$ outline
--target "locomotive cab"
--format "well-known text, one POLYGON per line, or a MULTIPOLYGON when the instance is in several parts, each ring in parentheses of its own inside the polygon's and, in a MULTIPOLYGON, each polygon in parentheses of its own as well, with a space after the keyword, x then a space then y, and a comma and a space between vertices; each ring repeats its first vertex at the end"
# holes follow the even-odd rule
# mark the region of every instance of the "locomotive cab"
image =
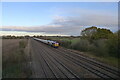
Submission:
POLYGON ((54 43, 54 47, 57 48, 58 48, 59 44, 60 43, 54 43))

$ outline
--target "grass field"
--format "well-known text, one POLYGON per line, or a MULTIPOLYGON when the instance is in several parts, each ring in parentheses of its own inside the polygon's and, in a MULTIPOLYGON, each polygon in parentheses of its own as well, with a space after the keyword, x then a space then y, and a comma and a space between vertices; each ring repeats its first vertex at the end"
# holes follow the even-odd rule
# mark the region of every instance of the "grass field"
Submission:
POLYGON ((2 52, 3 50, 2 54, 3 52, 2 59, 3 59, 2 62, 3 69, 1 70, 3 70, 2 73, 3 73, 2 76, 4 78, 26 78, 30 76, 31 75, 30 68, 28 66, 28 62, 26 58, 27 57, 24 51, 26 46, 27 46, 27 40, 25 39, 3 39, 3 43, 2 50, 3 48, 2 52))

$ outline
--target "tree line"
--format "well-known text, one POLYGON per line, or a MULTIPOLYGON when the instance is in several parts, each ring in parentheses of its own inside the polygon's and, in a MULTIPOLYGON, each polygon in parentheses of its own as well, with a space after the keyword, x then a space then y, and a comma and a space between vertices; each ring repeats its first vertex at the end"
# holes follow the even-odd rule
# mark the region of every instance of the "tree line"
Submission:
POLYGON ((89 48, 95 47, 94 48, 93 50, 90 50, 94 52, 98 55, 99 55, 103 56, 104 54, 104 56, 107 55, 114 57, 119 57, 119 55, 120 49, 119 51, 120 46, 119 48, 120 42, 120 30, 118 30, 118 31, 114 33, 108 29, 102 28, 98 28, 94 26, 91 27, 87 28, 84 29, 84 31, 83 29, 81 33, 82 37, 84 40, 88 40, 89 44, 89 45, 93 45, 89 48))

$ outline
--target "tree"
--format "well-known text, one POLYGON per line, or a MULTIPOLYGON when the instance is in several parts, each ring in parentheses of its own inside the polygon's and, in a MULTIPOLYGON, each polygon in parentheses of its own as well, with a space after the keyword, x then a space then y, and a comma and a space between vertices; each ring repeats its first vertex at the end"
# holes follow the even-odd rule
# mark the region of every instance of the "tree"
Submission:
POLYGON ((91 38, 93 34, 97 31, 97 27, 93 26, 92 27, 86 28, 83 30, 82 29, 81 35, 86 38, 91 38))
POLYGON ((96 33, 93 35, 92 34, 92 39, 108 39, 113 36, 113 34, 110 30, 106 29, 101 28, 103 29, 98 28, 96 33))
POLYGON ((107 39, 113 36, 113 32, 108 29, 102 29, 104 28, 100 29, 102 28, 98 28, 94 26, 87 28, 82 31, 81 34, 83 37, 90 39, 107 39))
POLYGON ((25 35, 25 38, 28 39, 29 39, 30 36, 29 35, 25 35))

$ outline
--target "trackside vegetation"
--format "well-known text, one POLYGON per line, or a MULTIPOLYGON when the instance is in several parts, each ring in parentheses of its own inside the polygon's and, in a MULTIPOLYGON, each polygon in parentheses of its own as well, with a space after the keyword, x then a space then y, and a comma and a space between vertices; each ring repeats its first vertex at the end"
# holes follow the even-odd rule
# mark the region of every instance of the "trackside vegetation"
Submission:
POLYGON ((3 68, 2 75, 3 79, 6 78, 29 78, 27 77, 31 76, 32 72, 31 74, 31 70, 28 64, 28 61, 26 57, 27 57, 24 50, 25 50, 25 48, 27 45, 27 40, 25 39, 20 39, 22 40, 18 41, 18 46, 16 47, 13 48, 15 49, 8 51, 10 52, 3 53, 3 62, 2 60, 3 66, 2 64, 3 68))
POLYGON ((48 37, 48 39, 55 40, 59 42, 61 46, 65 47, 66 48, 77 50, 81 52, 85 52, 83 53, 93 57, 97 58, 97 59, 110 65, 118 67, 118 60, 120 60, 118 52, 120 52, 119 50, 120 40, 120 35, 119 37, 120 31, 114 33, 108 29, 102 28, 98 28, 94 26, 87 28, 83 30, 82 29, 81 36, 76 37, 70 36, 72 37, 57 37, 59 36, 53 37, 48 37))

